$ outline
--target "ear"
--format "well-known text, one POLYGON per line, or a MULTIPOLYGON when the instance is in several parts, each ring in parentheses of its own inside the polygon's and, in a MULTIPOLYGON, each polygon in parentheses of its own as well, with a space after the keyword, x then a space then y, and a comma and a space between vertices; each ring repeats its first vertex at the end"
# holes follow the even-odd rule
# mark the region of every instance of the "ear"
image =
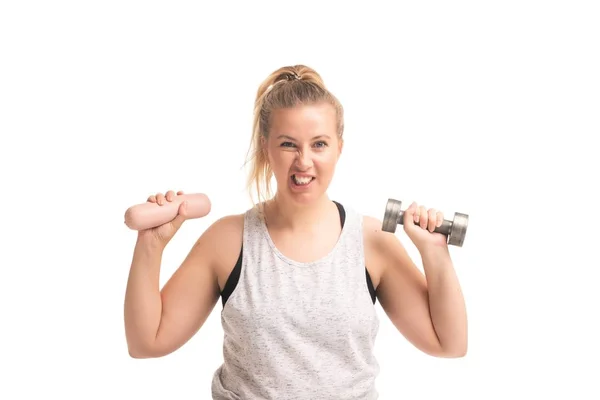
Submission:
POLYGON ((342 153, 344 142, 342 138, 341 137, 338 141, 338 157, 340 157, 342 153))

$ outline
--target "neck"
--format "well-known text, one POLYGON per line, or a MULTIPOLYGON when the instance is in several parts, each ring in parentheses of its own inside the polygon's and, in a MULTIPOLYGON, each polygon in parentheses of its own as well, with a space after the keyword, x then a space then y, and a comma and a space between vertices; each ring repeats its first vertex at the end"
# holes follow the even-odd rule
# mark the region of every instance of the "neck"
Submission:
POLYGON ((314 230, 314 227, 327 218, 331 210, 332 202, 327 195, 323 195, 319 200, 309 204, 299 204, 284 200, 276 195, 273 199, 267 206, 266 213, 268 217, 269 224, 272 228, 276 226, 281 229, 288 229, 294 231, 301 231, 314 230))

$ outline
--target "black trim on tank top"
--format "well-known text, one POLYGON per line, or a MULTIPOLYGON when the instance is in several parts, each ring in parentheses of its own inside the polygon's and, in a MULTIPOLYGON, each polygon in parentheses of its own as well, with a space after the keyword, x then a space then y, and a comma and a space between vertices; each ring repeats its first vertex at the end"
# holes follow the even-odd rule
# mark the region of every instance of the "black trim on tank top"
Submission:
MULTIPOLYGON (((365 265, 365 271, 368 288, 373 303, 375 304, 376 300, 376 291, 373 284, 369 273, 365 265)), ((340 215, 341 225, 343 227, 345 222, 346 216, 345 210, 343 206, 338 202, 337 201, 333 201, 336 205, 338 209, 340 215)))
MULTIPOLYGON (((223 290, 221 294, 223 308, 233 292, 240 278, 243 256, 243 244, 239 256, 235 265, 227 280, 223 290)), ((376 291, 367 268, 365 266, 366 281, 373 305, 376 301, 376 291)), ((333 201, 337 206, 340 216, 341 226, 344 226, 346 215, 344 207, 336 201, 333 201)))

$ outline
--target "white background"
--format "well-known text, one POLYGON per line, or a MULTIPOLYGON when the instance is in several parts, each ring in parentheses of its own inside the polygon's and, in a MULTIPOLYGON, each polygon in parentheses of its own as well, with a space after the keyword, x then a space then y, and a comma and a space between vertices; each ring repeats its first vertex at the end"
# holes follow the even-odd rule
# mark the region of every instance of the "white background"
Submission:
MULTIPOLYGON (((244 191, 243 163, 250 137, 254 96, 260 82, 279 66, 301 63, 315 68, 346 108, 346 147, 329 193, 332 198, 381 219, 388 197, 441 209, 449 219, 456 210, 471 217, 465 246, 451 250, 468 305, 470 348, 464 359, 442 360, 426 356, 407 344, 379 309, 382 320, 376 351, 382 370, 377 382, 382 399, 532 399, 555 395, 562 399, 599 399, 598 266, 598 197, 599 145, 593 145, 600 130, 600 15, 594 1, 506 1, 362 2, 355 6, 340 2, 225 2, 221 3, 130 1, 5 1, 0 7, 0 149, 2 204, 0 354, 0 398, 7 399, 43 398, 80 399, 132 398, 137 399, 210 399, 210 379, 221 361, 220 303, 199 333, 178 352, 157 360, 135 360, 128 357, 123 326, 123 296, 136 233, 123 226, 123 211, 154 193, 171 189, 208 193, 214 205, 207 218, 187 222, 166 250, 161 279, 164 284, 205 228, 224 215, 242 212, 250 205, 244 191)), ((398 234, 417 261, 419 255, 400 229, 398 234)))

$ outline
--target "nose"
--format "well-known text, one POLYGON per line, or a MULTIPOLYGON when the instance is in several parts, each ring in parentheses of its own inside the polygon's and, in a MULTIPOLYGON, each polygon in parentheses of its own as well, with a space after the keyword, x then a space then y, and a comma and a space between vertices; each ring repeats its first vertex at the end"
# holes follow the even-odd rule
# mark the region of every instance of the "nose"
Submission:
POLYGON ((295 166, 301 171, 305 171, 311 168, 313 164, 311 153, 307 151, 298 151, 297 154, 295 162, 295 166))

